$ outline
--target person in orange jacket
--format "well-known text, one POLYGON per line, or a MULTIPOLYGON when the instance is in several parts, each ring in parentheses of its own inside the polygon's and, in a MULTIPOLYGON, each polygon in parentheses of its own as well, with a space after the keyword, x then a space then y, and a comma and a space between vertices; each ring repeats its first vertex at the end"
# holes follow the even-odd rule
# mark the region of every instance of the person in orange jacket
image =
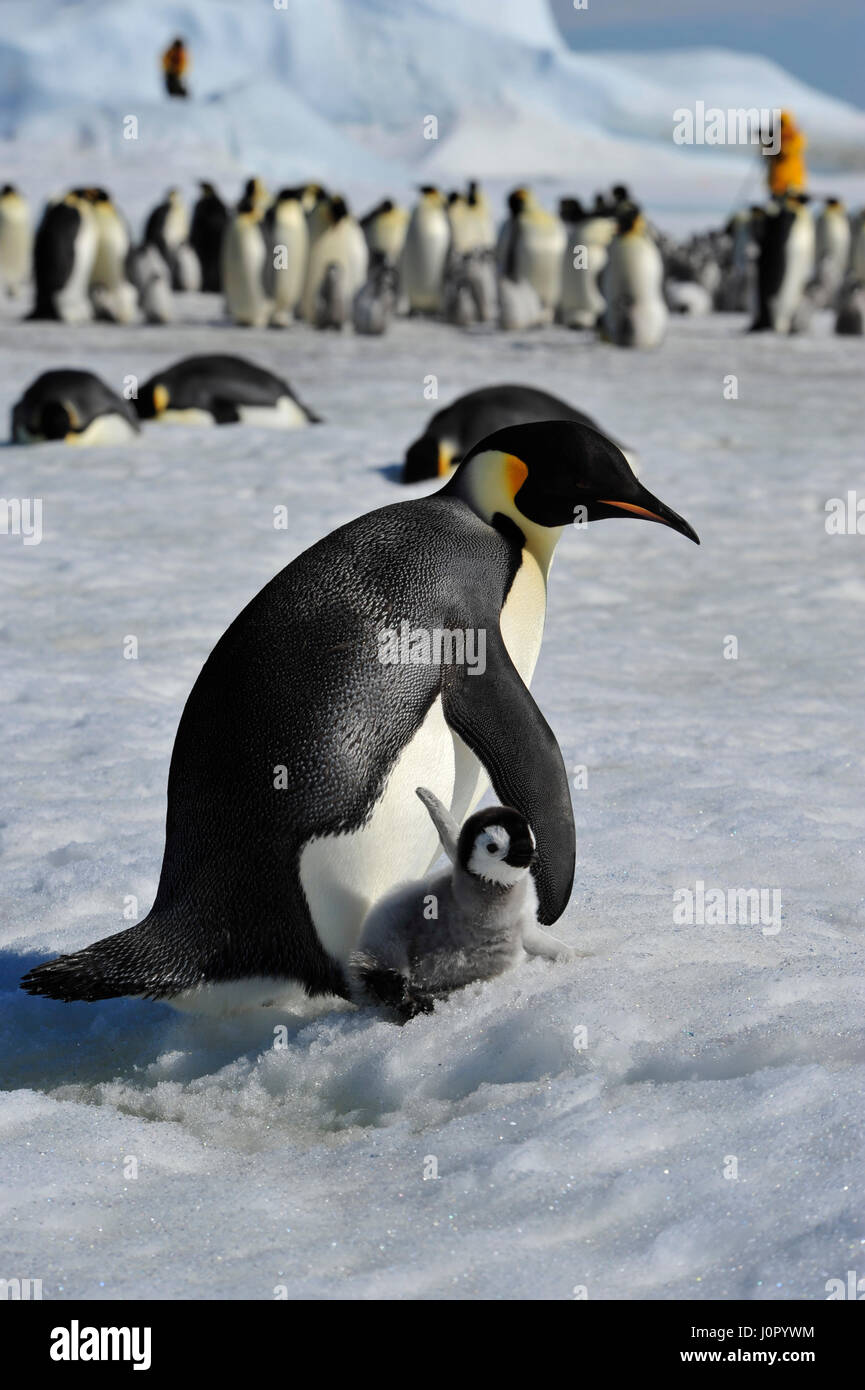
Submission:
POLYGON ((804 154, 807 144, 807 138, 797 127, 792 113, 785 110, 780 113, 780 135, 778 152, 768 156, 768 176, 769 190, 773 198, 783 197, 787 192, 800 193, 804 191, 807 177, 804 154))
POLYGON ((164 74, 166 90, 169 96, 185 98, 189 95, 184 80, 185 75, 189 67, 189 57, 183 39, 176 38, 162 56, 162 66, 164 74))

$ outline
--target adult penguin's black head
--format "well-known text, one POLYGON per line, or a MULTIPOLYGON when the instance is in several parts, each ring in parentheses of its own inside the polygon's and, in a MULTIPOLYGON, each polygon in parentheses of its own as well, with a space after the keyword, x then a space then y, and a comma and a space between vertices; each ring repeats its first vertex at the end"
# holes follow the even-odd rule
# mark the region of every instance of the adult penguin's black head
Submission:
POLYGON ((489 435, 472 448, 441 492, 461 498, 490 523, 503 516, 516 524, 528 538, 538 528, 554 529, 577 523, 621 517, 659 522, 700 544, 694 528, 640 484, 619 448, 603 435, 585 425, 570 421, 545 421, 508 426, 489 435))

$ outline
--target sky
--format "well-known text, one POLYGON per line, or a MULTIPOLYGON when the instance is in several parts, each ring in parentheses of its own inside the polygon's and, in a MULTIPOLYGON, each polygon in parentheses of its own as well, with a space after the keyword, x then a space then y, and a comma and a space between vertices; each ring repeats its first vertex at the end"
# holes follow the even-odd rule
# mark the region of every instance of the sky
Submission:
POLYGON ((572 0, 549 0, 567 41, 580 52, 604 49, 638 51, 700 46, 721 46, 767 56, 804 81, 832 95, 865 107, 865 5, 862 0, 745 0, 726 0, 723 5, 712 5, 703 0, 588 0, 587 10, 576 10, 572 0))

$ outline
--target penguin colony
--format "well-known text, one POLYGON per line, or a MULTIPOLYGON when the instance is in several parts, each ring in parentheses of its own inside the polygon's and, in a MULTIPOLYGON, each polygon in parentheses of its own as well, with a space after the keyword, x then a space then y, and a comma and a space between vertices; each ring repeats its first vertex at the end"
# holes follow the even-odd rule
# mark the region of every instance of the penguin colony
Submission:
POLYGON ((486 195, 476 182, 447 195, 432 185, 423 186, 411 211, 386 198, 358 220, 344 198, 315 183, 269 191, 259 178, 250 178, 235 206, 228 206, 211 183, 203 182, 190 214, 179 190, 171 187, 146 220, 138 243, 104 187, 76 188, 49 201, 33 234, 30 208, 21 193, 9 184, 0 193, 0 287, 18 297, 34 282, 33 318, 77 323, 89 320, 171 323, 178 317, 177 295, 198 290, 222 294, 227 318, 238 326, 286 328, 299 319, 323 331, 352 325, 358 334, 382 334, 395 315, 429 315, 463 328, 520 331, 553 323, 593 333, 616 346, 652 348, 663 341, 670 313, 749 312, 753 331, 797 332, 805 328, 815 309, 833 310, 838 333, 856 333, 865 283, 865 209, 852 216, 836 197, 815 211, 806 193, 790 193, 735 213, 725 226, 677 243, 652 227, 623 184, 585 206, 575 197, 561 198, 557 211, 547 210, 527 186, 511 191, 498 229, 486 195))

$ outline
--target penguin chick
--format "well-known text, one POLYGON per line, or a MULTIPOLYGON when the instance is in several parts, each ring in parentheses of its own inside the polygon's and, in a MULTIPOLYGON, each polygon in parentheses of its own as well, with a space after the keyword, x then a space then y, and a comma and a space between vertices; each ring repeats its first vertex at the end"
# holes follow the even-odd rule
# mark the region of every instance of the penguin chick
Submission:
POLYGON ((358 949, 350 957, 347 973, 354 1002, 382 1005, 401 1022, 433 1009, 434 1000, 476 980, 493 978, 515 965, 525 951, 553 958, 571 955, 569 948, 537 927, 537 899, 531 867, 536 858, 536 841, 527 820, 513 808, 497 806, 476 811, 460 829, 445 806, 427 788, 419 787, 416 792, 429 813, 453 867, 418 881, 401 884, 372 909, 364 923, 358 949))

